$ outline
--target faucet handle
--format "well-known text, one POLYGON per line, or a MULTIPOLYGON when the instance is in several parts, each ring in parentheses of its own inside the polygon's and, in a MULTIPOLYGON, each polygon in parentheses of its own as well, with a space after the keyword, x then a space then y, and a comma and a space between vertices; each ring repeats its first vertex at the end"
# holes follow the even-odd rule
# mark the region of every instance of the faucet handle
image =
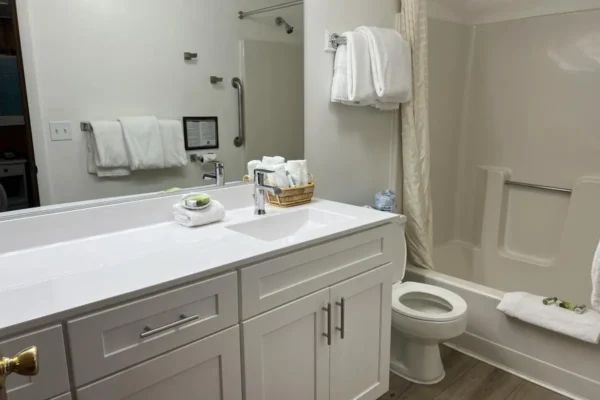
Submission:
POLYGON ((261 175, 264 174, 274 173, 276 172, 272 170, 262 169, 255 169, 254 172, 255 177, 257 177, 260 173, 261 175))

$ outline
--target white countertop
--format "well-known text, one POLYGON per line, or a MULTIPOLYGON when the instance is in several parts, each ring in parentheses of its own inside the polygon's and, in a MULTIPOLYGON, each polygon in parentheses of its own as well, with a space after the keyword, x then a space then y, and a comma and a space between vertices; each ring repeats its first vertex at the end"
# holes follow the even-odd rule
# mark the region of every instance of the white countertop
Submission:
MULTIPOLYGON (((199 228, 185 228, 169 220, 133 228, 73 239, 30 248, 23 246, 19 250, 0 253, 0 295, 8 300, 0 310, 0 337, 31 327, 52 322, 158 290, 229 270, 340 235, 395 221, 402 223, 406 217, 323 200, 314 200, 312 204, 286 209, 267 207, 268 216, 254 216, 252 207, 229 209, 225 221, 199 228), (350 216, 337 224, 272 241, 263 241, 226 228, 230 225, 301 210, 307 208, 350 216)), ((228 189, 228 196, 248 195, 248 188, 236 190, 228 189)), ((22 222, 28 230, 36 222, 35 217, 22 222)), ((114 205, 109 212, 118 212, 123 205, 114 205)), ((169 217, 171 211, 169 206, 164 212, 169 217)), ((55 221, 60 221, 60 215, 54 215, 55 221)), ((220 198, 214 191, 211 196, 220 198)), ((165 200, 159 203, 164 208, 165 200)), ((86 224, 95 224, 92 219, 86 224)), ((0 222, 0 236, 3 227, 0 222)), ((80 215, 85 218, 91 215, 80 215)))

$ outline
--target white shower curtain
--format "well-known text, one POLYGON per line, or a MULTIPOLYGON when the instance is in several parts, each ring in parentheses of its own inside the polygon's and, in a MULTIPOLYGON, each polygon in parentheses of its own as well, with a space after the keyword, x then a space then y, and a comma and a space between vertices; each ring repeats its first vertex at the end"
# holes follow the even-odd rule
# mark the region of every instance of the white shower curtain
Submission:
POLYGON ((430 156, 429 133, 428 96, 428 62, 427 21, 426 0, 402 0, 402 12, 396 16, 396 28, 410 44, 412 52, 413 82, 413 100, 401 106, 401 123, 403 170, 403 193, 402 198, 403 212, 407 217, 406 238, 408 250, 408 259, 413 265, 428 269, 433 269, 433 242, 432 207, 430 181, 430 156))

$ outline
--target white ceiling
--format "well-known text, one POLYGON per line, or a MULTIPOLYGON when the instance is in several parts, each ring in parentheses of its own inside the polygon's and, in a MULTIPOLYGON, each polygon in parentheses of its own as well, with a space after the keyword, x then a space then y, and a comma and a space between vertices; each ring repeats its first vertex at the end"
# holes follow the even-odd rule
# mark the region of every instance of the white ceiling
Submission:
POLYGON ((600 9, 600 0, 428 0, 429 15, 434 18, 469 24, 478 24, 525 18, 537 16, 594 9, 600 9))

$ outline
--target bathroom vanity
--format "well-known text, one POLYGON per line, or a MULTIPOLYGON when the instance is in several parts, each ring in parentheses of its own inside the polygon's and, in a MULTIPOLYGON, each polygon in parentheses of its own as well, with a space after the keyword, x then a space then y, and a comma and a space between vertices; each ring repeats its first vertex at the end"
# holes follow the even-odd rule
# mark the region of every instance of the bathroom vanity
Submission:
POLYGON ((29 346, 39 347, 39 375, 29 378, 12 375, 7 378, 8 399, 104 400, 135 399, 296 399, 374 400, 388 390, 392 283, 401 278, 405 265, 404 217, 323 200, 290 209, 267 208, 267 216, 252 215, 252 185, 242 185, 209 192, 229 210, 224 222, 194 229, 184 228, 170 221, 171 206, 179 196, 166 196, 98 207, 62 211, 0 222, 0 290, 6 302, 0 311, 0 351, 8 357, 29 346))

